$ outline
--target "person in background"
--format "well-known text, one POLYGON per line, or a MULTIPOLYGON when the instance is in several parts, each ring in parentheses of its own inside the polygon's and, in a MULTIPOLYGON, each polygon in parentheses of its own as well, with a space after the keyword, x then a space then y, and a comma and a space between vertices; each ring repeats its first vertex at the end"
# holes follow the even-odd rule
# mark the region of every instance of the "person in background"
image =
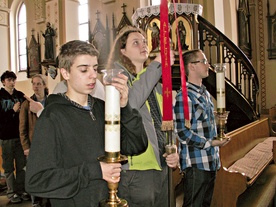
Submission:
MULTIPOLYGON (((131 207, 164 207, 168 206, 168 167, 174 168, 178 167, 179 159, 178 153, 173 153, 169 155, 165 153, 166 138, 165 133, 161 131, 162 117, 162 88, 159 82, 162 73, 161 64, 161 58, 160 53, 147 67, 145 64, 148 59, 149 51, 144 32, 137 28, 131 27, 127 27, 120 32, 114 43, 113 48, 109 56, 107 68, 121 68, 128 77, 129 95, 129 102, 132 107, 138 110, 141 114, 148 139, 148 147, 145 153, 138 155, 129 157, 129 162, 122 167, 121 179, 118 190, 118 195, 126 199, 131 207)), ((174 61, 174 56, 172 50, 170 53, 171 65, 174 61)))
POLYGON ((15 85, 17 77, 15 73, 11 71, 5 71, 1 76, 1 81, 4 87, 0 91, 0 135, 2 151, 2 166, 4 170, 5 177, 7 186, 7 195, 11 203, 20 203, 24 200, 30 200, 30 196, 25 192, 25 172, 24 168, 26 164, 26 158, 23 151, 20 141, 19 134, 19 114, 22 102, 25 100, 24 93, 15 89, 15 85))
MULTIPOLYGON (((27 99, 22 104, 19 116, 19 126, 20 138, 23 150, 24 150, 24 155, 28 157, 30 149, 33 136, 33 133, 35 125, 37 118, 36 114, 30 111, 29 103, 33 101, 41 103, 43 107, 47 98, 48 93, 48 89, 46 86, 46 80, 45 76, 40 74, 37 74, 33 76, 31 81, 34 94, 29 98, 25 96, 27 99)), ((33 206, 42 206, 42 198, 34 197, 36 196, 31 196, 33 206)))
MULTIPOLYGON (((89 94, 92 96, 96 98, 98 98, 104 101, 105 99, 105 91, 104 86, 101 82, 100 80, 96 79, 96 84, 91 93, 89 94)), ((30 108, 31 112, 35 113, 39 117, 44 108, 44 107, 41 103, 32 101, 31 103, 30 101, 30 108)), ((61 93, 65 93, 67 90, 67 85, 66 80, 63 80, 58 83, 57 84, 54 89, 52 93, 54 94, 61 93)), ((58 64, 58 58, 56 58, 57 66, 58 64)))
MULTIPOLYGON (((109 194, 106 181, 112 183, 118 183, 120 179, 121 163, 108 163, 98 161, 98 157, 105 154, 104 144, 105 122, 105 115, 104 102, 89 95, 92 91, 96 84, 98 61, 98 52, 93 45, 84 41, 74 40, 63 44, 60 49, 59 60, 59 66, 62 76, 66 80, 68 89, 66 93, 49 95, 46 106, 36 123, 32 144, 27 164, 26 173, 26 188, 29 193, 36 196, 49 198, 52 207, 98 207, 100 201, 107 198, 109 194)), ((131 108, 128 102, 128 96, 127 77, 121 73, 112 84, 120 93, 121 118, 120 122, 121 126, 121 153, 127 155, 132 155, 144 152, 147 146, 147 140, 141 117, 138 111, 131 108)))
POLYGON ((209 73, 209 64, 204 53, 198 49, 191 50, 183 54, 183 59, 185 66, 185 71, 188 78, 187 81, 188 101, 191 127, 189 129, 185 125, 185 121, 182 97, 183 95, 181 89, 176 96, 176 100, 174 108, 176 123, 176 128, 181 145, 180 160, 181 169, 184 173, 184 196, 183 207, 202 206, 206 207, 211 205, 212 198, 217 170, 220 168, 219 150, 219 146, 223 146, 229 142, 230 138, 221 141, 215 139, 217 132, 214 111, 214 106, 210 94, 202 83, 202 79, 208 77, 209 73))

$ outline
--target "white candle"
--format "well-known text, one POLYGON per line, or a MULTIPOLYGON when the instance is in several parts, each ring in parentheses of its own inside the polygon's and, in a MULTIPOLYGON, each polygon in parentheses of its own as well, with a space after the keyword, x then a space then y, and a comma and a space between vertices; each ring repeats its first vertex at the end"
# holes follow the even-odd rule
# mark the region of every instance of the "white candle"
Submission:
POLYGON ((225 79, 224 70, 222 71, 217 71, 216 76, 216 82, 217 98, 217 108, 225 108, 225 79))
POLYGON ((120 94, 119 92, 114 86, 110 85, 106 85, 105 88, 105 94, 106 92, 105 99, 105 151, 108 152, 120 152, 120 94))

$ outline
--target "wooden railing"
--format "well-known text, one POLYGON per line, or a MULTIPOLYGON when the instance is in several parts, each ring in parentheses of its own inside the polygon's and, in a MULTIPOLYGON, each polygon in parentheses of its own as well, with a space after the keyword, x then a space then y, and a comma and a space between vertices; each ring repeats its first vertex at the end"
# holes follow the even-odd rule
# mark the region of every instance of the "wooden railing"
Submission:
POLYGON ((241 96, 244 96, 251 105, 258 115, 257 104, 257 100, 259 88, 259 84, 257 75, 255 70, 251 62, 243 52, 228 38, 204 18, 198 15, 198 23, 199 47, 203 50, 211 65, 222 62, 227 64, 226 78, 232 86, 236 88, 241 94, 241 96))

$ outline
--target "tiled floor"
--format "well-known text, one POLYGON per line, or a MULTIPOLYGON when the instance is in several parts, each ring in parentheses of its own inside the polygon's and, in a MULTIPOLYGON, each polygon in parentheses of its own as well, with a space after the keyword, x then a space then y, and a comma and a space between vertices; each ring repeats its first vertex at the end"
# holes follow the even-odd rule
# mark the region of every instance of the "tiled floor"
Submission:
POLYGON ((32 207, 31 201, 23 201, 23 202, 18 204, 14 204, 10 203, 8 198, 5 196, 0 196, 0 207, 32 207))

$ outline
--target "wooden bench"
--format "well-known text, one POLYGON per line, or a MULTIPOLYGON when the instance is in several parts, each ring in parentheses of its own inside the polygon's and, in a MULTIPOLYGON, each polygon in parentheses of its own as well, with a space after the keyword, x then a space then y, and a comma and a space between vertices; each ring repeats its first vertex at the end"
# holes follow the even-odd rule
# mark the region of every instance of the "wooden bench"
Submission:
MULTIPOLYGON (((272 148, 276 149, 276 141, 271 141, 275 139, 275 137, 267 139, 270 135, 270 126, 267 118, 253 122, 227 134, 227 136, 231 137, 231 141, 226 145, 220 148, 220 155, 222 166, 220 170, 218 171, 213 198, 211 207, 226 207, 245 206, 249 207, 258 206, 271 206, 276 205, 275 200, 276 178, 276 166, 273 160, 276 160, 276 150, 274 150, 274 156, 273 158, 272 148), (246 174, 248 173, 239 172, 236 170, 228 170, 231 169, 239 169, 235 165, 241 161, 242 164, 249 164, 241 160, 248 159, 246 155, 254 155, 255 153, 254 149, 269 141, 270 145, 267 149, 270 155, 264 154, 266 156, 257 158, 264 160, 262 165, 260 164, 257 169, 256 174, 252 174, 249 178, 246 174)), ((257 163, 251 162, 252 167, 248 167, 249 171, 256 168, 257 163)), ((241 166, 241 168, 246 167, 247 166, 241 166)), ((265 153, 267 153, 265 149, 265 153)))
POLYGON ((271 135, 276 136, 276 105, 272 107, 269 109, 269 116, 270 130, 271 130, 270 133, 271 135))

